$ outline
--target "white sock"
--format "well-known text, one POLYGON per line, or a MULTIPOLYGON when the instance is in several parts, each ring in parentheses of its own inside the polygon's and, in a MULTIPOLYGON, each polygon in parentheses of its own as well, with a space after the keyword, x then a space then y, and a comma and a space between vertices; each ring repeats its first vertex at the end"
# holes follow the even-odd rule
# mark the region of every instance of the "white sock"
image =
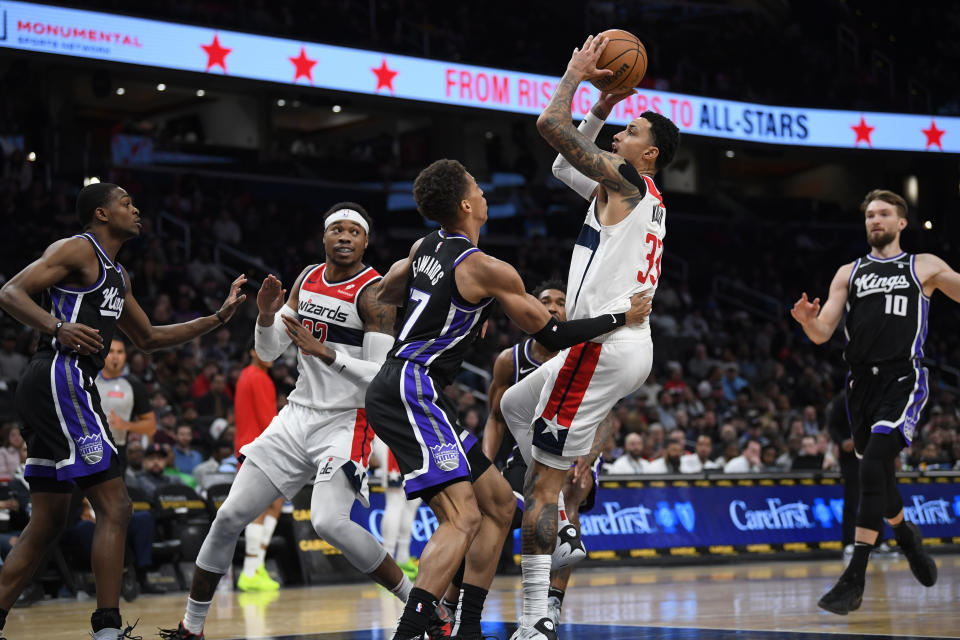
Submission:
POLYGON ((186 609, 182 622, 183 625, 186 630, 197 635, 202 633, 208 611, 212 603, 212 600, 207 602, 200 602, 188 597, 186 609))
POLYGON ((523 610, 521 621, 521 627, 532 627, 541 619, 547 616, 547 603, 551 565, 551 555, 547 554, 528 555, 524 553, 522 560, 523 610))
POLYGON ((558 531, 570 523, 566 513, 563 492, 561 491, 558 496, 558 512, 559 516, 558 531))
POLYGON ((266 515, 262 526, 260 547, 258 553, 258 567, 264 565, 266 553, 276 527, 277 519, 270 515, 266 515))
POLYGON ((414 585, 404 573, 401 581, 398 585, 389 590, 403 602, 406 602, 409 596, 409 594, 414 585))
POLYGON ((260 565, 259 560, 260 547, 263 535, 264 524, 251 523, 246 526, 245 533, 245 558, 244 562, 243 573, 251 577, 255 574, 260 565))

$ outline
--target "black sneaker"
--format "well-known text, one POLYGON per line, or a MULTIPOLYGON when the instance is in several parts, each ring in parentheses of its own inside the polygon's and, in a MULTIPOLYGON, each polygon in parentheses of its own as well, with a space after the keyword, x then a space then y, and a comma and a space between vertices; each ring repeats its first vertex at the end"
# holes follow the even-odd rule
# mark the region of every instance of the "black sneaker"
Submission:
POLYGON ((176 629, 158 629, 158 635, 163 640, 204 640, 204 633, 196 634, 192 633, 185 629, 181 621, 176 629))
POLYGON ((864 587, 864 579, 857 580, 844 574, 840 578, 836 585, 817 602, 818 606, 827 611, 840 615, 846 615, 851 611, 857 610, 861 606, 864 587))
POLYGON ((907 528, 911 530, 913 537, 913 544, 910 548, 902 547, 902 550, 909 563, 912 572, 915 577, 923 586, 930 587, 936 583, 938 576, 938 571, 936 563, 930 555, 923 549, 922 542, 922 535, 917 525, 911 522, 906 523, 907 528))
POLYGON ((427 631, 427 635, 430 640, 438 640, 452 638, 453 618, 453 611, 440 601, 437 606, 428 624, 427 631))

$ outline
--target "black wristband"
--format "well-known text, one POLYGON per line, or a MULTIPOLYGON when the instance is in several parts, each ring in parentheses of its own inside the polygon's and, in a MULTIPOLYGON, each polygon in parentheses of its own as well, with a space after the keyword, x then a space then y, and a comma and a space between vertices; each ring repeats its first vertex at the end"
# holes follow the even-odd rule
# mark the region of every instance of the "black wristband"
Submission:
POLYGON ((219 322, 221 326, 225 325, 225 322, 221 315, 219 308, 215 313, 215 315, 219 322))

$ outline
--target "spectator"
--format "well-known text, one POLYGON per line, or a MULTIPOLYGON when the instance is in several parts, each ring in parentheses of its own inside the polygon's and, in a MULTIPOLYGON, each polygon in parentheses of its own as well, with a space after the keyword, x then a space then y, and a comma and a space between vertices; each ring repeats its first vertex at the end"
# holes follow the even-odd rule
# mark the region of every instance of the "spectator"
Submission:
POLYGON ((9 384, 14 384, 18 381, 28 362, 28 358, 24 355, 16 350, 17 344, 17 332, 13 329, 4 329, 0 344, 0 381, 9 384))
POLYGON ((700 435, 697 438, 694 452, 682 456, 680 462, 680 473, 698 473, 707 469, 716 468, 716 465, 710 460, 713 444, 711 438, 707 435, 700 435))
POLYGON ((144 447, 142 443, 139 439, 135 439, 128 442, 127 453, 127 467, 124 473, 124 478, 125 484, 129 487, 145 490, 137 477, 139 473, 143 471, 144 451, 144 447))
POLYGON ((724 473, 748 473, 761 471, 761 463, 760 458, 761 450, 761 446, 759 441, 755 439, 750 439, 743 446, 741 455, 735 457, 724 464, 724 473))
POLYGON ((169 451, 165 445, 156 442, 144 450, 143 470, 135 475, 140 488, 145 491, 152 501, 156 499, 158 491, 161 487, 174 484, 182 484, 179 478, 165 473, 169 456, 169 451))
POLYGON ((644 445, 644 439, 642 435, 637 433, 628 433, 624 441, 624 453, 611 464, 607 472, 611 474, 636 474, 647 473, 646 469, 649 463, 642 457, 644 445))
POLYGON ((197 400, 196 407, 198 412, 201 416, 225 418, 229 407, 233 406, 233 401, 228 392, 226 385, 226 377, 222 372, 218 372, 213 375, 210 384, 209 391, 197 400))
POLYGON ((791 470, 822 470, 824 461, 824 455, 819 449, 816 436, 811 435, 807 435, 802 438, 799 453, 792 463, 791 470))
POLYGON ((749 386, 748 382, 739 375, 739 366, 734 362, 724 364, 724 374, 722 380, 723 395, 727 401, 731 403, 736 402, 738 394, 749 386))
POLYGON ((668 379, 664 384, 663 389, 675 396, 683 394, 684 390, 690 389, 683 377, 683 369, 679 362, 670 362, 668 366, 670 373, 668 379))
POLYGON ((184 474, 192 474, 194 469, 203 461, 202 455, 197 451, 192 449, 191 446, 194 436, 193 428, 189 425, 185 424, 180 424, 176 430, 176 443, 174 446, 174 465, 178 471, 184 474))
POLYGON ((808 404, 803 410, 802 418, 803 422, 804 432, 809 435, 816 436, 820 431, 816 407, 808 404))
MULTIPOLYGON (((213 452, 210 458, 196 466, 193 470, 193 476, 199 486, 204 487, 203 477, 217 473, 223 473, 221 469, 224 461, 232 457, 234 449, 232 441, 224 439, 218 440, 213 448, 213 452)), ((232 471, 236 471, 235 465, 232 471)))
POLYGON ((671 474, 676 474, 681 473, 680 465, 684 449, 682 440, 672 437, 667 442, 662 456, 650 462, 647 466, 646 473, 671 474))
POLYGON ((694 354, 687 363, 687 370, 696 380, 701 381, 707 378, 712 368, 718 363, 708 356, 707 347, 702 343, 698 343, 695 348, 694 354))
POLYGON ((20 451, 24 442, 18 427, 15 423, 7 423, 0 431, 0 442, 4 443, 0 451, 0 478, 5 478, 9 479, 14 477, 18 471, 21 463, 21 456, 20 451))
POLYGON ((161 444, 167 446, 173 446, 176 442, 176 436, 177 416, 172 406, 168 405, 156 412, 159 427, 154 437, 154 443, 161 444))
POLYGON ((781 471, 780 467, 777 465, 778 449, 776 445, 772 444, 768 444, 762 447, 761 456, 762 471, 767 472, 777 472, 781 471))

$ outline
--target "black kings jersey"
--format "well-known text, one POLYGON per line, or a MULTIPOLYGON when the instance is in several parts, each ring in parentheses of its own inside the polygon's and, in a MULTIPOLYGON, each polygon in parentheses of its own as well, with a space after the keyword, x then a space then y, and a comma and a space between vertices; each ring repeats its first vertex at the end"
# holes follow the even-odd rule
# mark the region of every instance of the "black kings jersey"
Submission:
POLYGON ((517 384, 529 375, 543 364, 535 359, 532 350, 534 338, 528 338, 513 346, 513 377, 512 384, 517 384))
MULTIPOLYGON (((92 244, 99 263, 99 276, 96 284, 86 288, 72 288, 57 284, 43 291, 40 306, 65 323, 79 323, 98 330, 104 346, 99 352, 76 356, 77 363, 84 373, 93 377, 102 369, 113 337, 118 319, 122 313, 126 290, 126 283, 120 266, 113 263, 91 233, 85 233, 75 237, 84 238, 92 244)), ((75 345, 64 345, 51 336, 44 335, 40 340, 34 358, 50 358, 58 351, 72 355, 75 345)))
POLYGON ((414 362, 428 368, 431 377, 445 385, 453 380, 458 373, 463 360, 489 314, 492 297, 473 305, 462 298, 456 286, 454 275, 457 265, 470 254, 479 251, 467 237, 439 230, 424 238, 412 260, 408 280, 405 310, 396 344, 390 354, 394 358, 414 362))
POLYGON ((916 273, 915 255, 903 253, 895 257, 881 259, 866 255, 854 263, 848 286, 845 323, 846 344, 844 357, 849 366, 868 365, 923 358, 930 299, 925 295, 916 273))

